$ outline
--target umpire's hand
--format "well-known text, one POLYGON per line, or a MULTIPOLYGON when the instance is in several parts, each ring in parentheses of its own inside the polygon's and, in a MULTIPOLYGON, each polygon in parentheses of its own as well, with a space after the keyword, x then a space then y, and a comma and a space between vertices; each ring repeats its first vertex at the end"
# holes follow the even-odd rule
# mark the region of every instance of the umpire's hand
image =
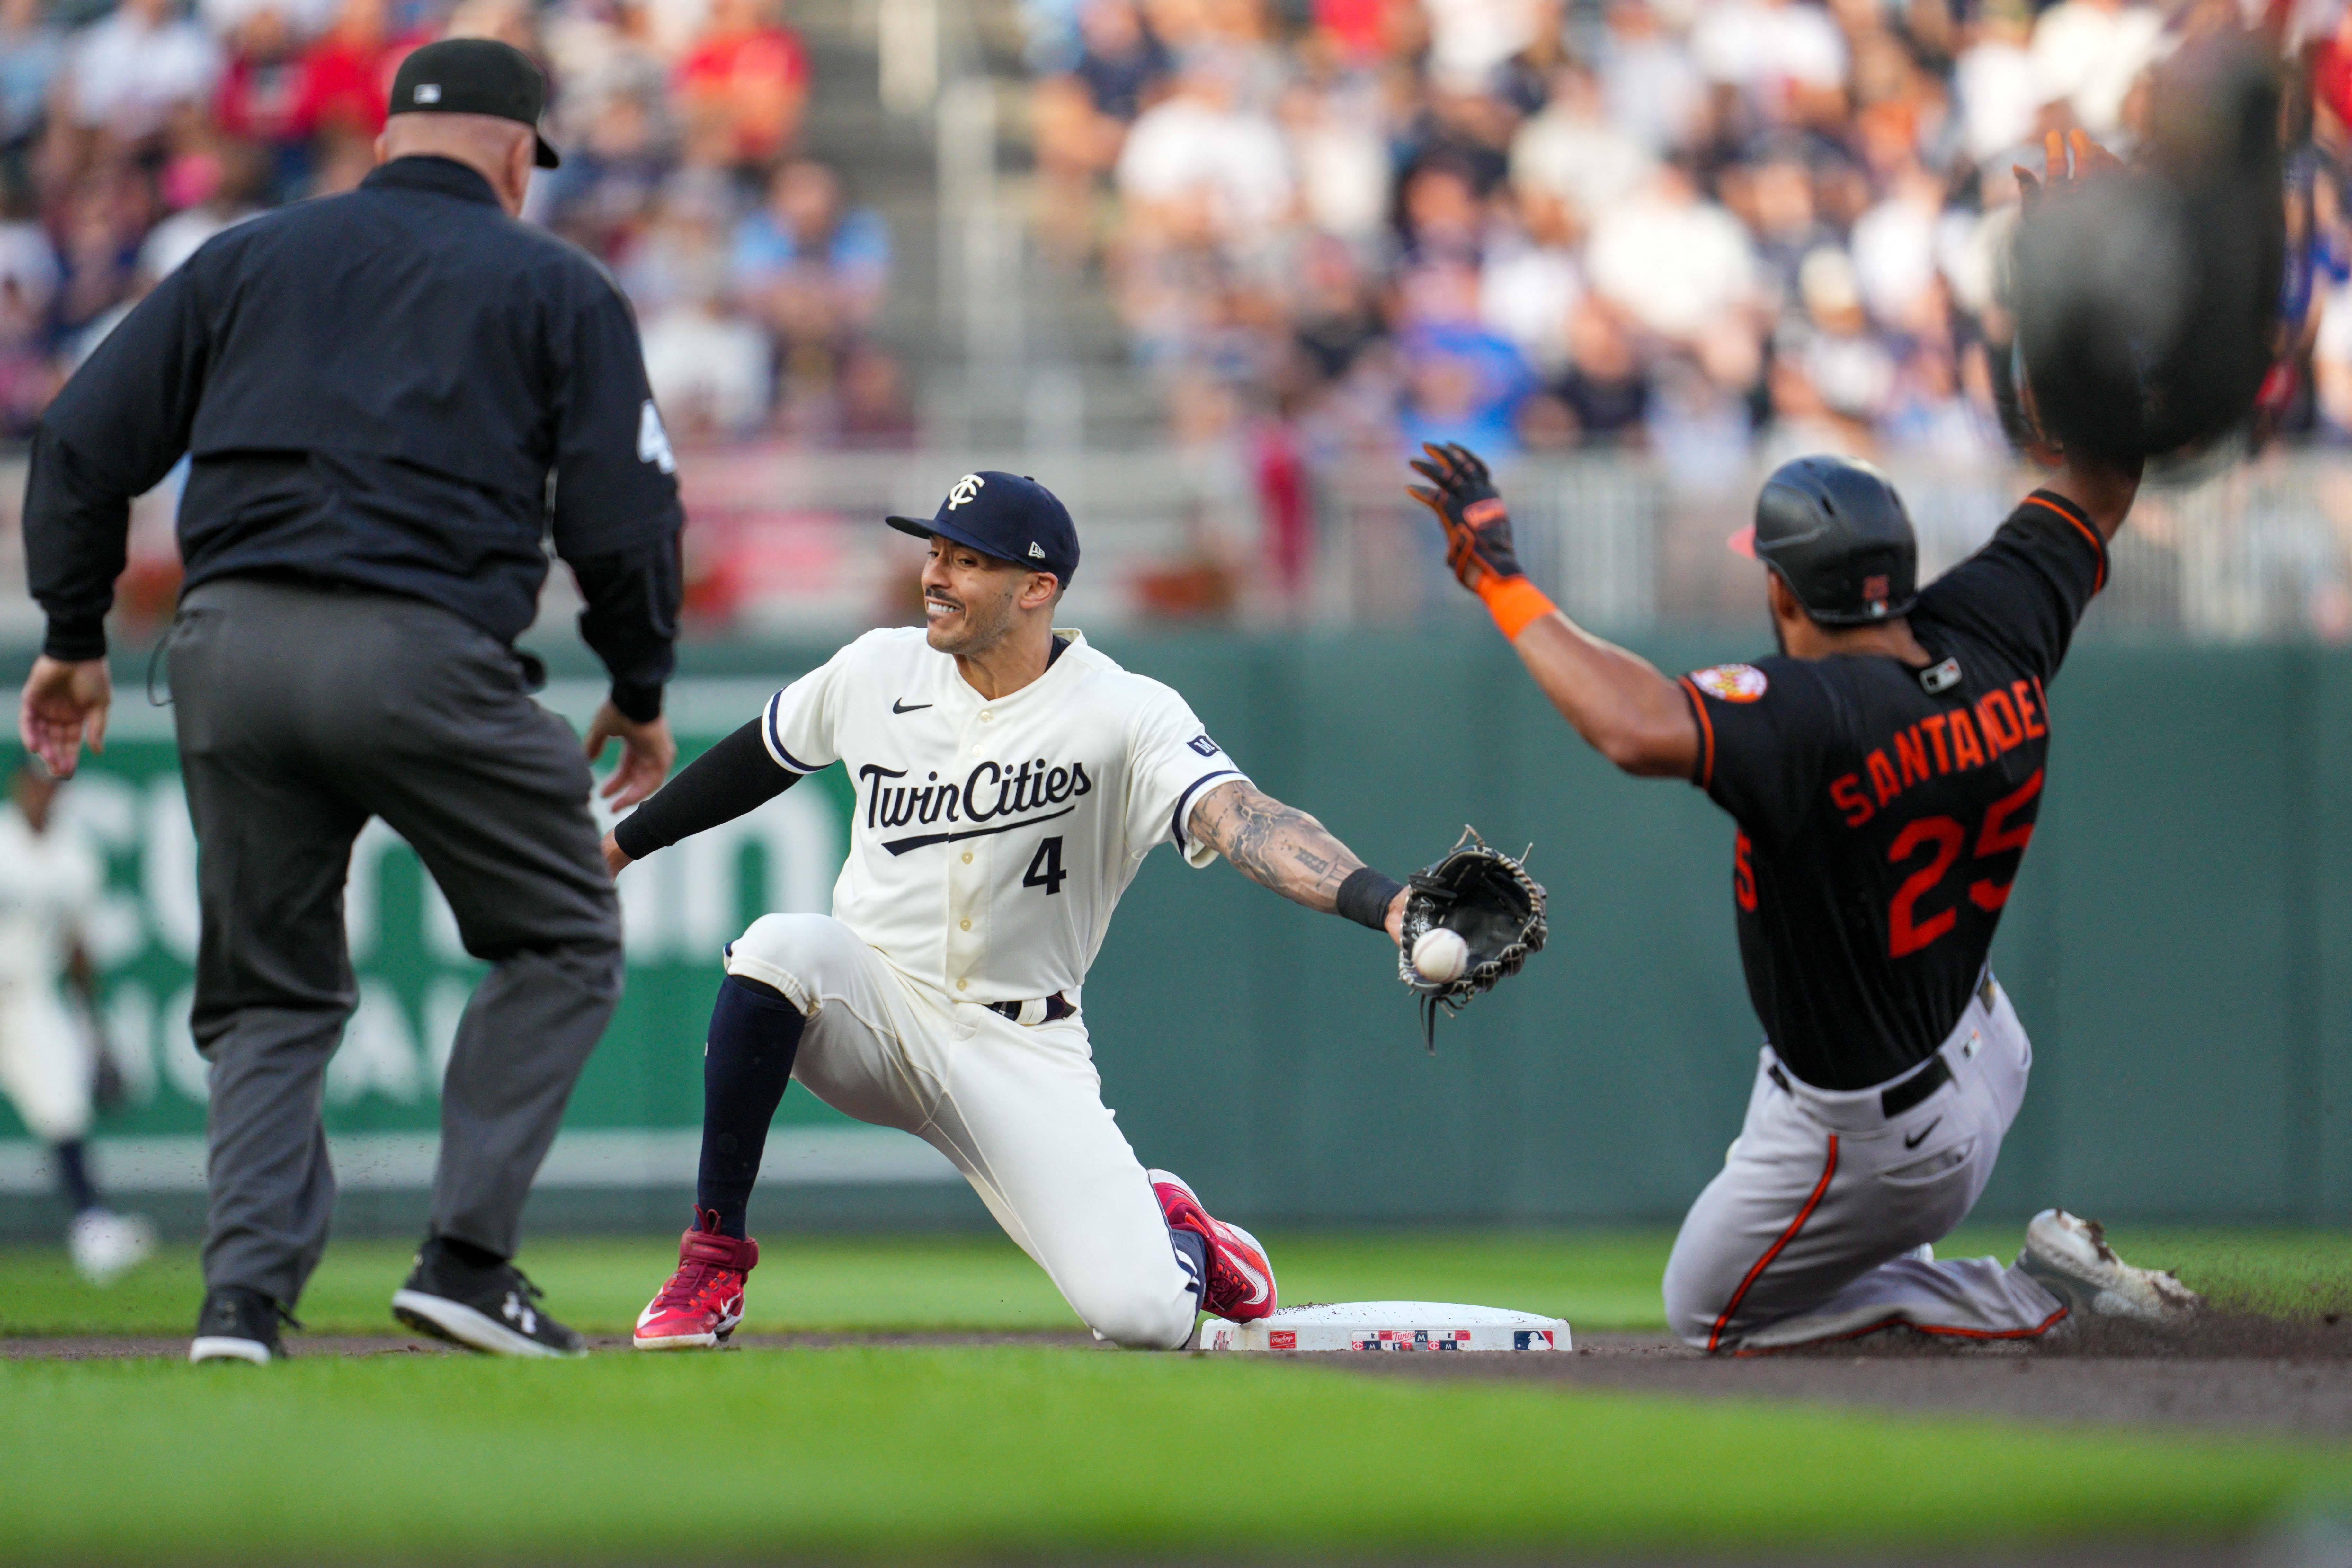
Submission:
POLYGON ((62 779, 73 775, 85 737, 94 752, 103 753, 106 723, 111 698, 110 673, 105 658, 69 662, 44 655, 37 658, 22 691, 19 724, 20 740, 28 751, 40 757, 52 776, 62 779))
POLYGON ((585 740, 586 756, 592 763, 600 759, 609 741, 617 737, 625 746, 619 764, 599 793, 617 809, 634 806, 652 795, 664 782, 676 761, 677 746, 665 716, 641 723, 628 719, 608 700, 594 716, 585 740))

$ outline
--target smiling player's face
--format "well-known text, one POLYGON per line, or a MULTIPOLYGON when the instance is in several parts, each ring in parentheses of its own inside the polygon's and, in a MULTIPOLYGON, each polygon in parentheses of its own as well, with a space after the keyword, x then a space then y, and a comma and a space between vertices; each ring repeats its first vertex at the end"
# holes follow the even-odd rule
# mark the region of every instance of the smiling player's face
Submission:
POLYGON ((935 650, 963 657, 981 656, 1003 641, 1017 623, 1024 594, 1044 575, 991 557, 935 534, 922 573, 928 641, 935 650))

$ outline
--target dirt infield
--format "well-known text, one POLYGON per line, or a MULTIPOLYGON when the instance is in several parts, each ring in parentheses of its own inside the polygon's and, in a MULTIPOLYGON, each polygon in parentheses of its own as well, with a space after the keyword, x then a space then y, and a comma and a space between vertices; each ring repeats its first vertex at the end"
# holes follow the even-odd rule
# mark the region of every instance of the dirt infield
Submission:
MULTIPOLYGON (((1491 1379, 1706 1398, 1759 1398, 1927 1413, 1975 1414, 2028 1420, 2231 1431, 2264 1431, 2322 1438, 2352 1437, 2352 1321, 2290 1321, 2214 1314, 2187 1331, 2160 1333, 2109 1323, 2032 1346, 1964 1346, 1895 1331, 1832 1347, 1743 1357, 1705 1356, 1656 1334, 1580 1334, 1570 1353, 1275 1355, 1273 1361, 1336 1366, 1372 1375, 1491 1379)), ((1054 1333, 777 1334, 739 1337, 730 1352, 808 1352, 851 1346, 1054 1346, 1076 1350, 1101 1348, 1081 1332, 1054 1333)), ((175 1358, 185 1353, 184 1337, 0 1338, 0 1359, 175 1358)), ((297 1335, 288 1345, 293 1357, 457 1353, 449 1346, 419 1337, 297 1335)), ((627 1353, 625 1338, 602 1335, 590 1342, 598 1353, 627 1353)))
POLYGON ((2020 1419, 2288 1434, 2329 1438, 2352 1436, 2352 1324, 2216 1315, 2182 1332, 2162 1333, 2110 1323, 2034 1346, 1961 1346, 1898 1330, 1839 1345, 1745 1357, 1706 1356, 1656 1335, 1579 1334, 1577 1350, 1568 1354, 1387 1355, 1341 1358, 1351 1366, 1380 1375, 1492 1378, 1700 1397, 1765 1398, 1927 1413, 1985 1415, 2020 1419))
MULTIPOLYGON (((820 1333, 736 1336, 726 1351, 821 1350, 851 1346, 941 1347, 1005 1345, 1099 1349, 1088 1335, 1079 1332, 1034 1333, 940 1332, 934 1333, 820 1333)), ((126 1359, 176 1359, 186 1355, 189 1339, 184 1336, 55 1336, 0 1338, 0 1360, 79 1361, 126 1359)), ((294 1335, 287 1341, 288 1358, 466 1353, 442 1341, 416 1335, 294 1335)), ((591 1336, 587 1342, 593 1353, 630 1352, 634 1347, 625 1336, 591 1336)))

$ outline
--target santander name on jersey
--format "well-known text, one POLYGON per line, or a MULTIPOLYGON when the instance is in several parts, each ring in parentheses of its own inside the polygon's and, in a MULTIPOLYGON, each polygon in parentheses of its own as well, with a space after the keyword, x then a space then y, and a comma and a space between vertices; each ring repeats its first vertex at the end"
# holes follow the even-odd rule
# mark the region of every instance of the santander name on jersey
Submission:
POLYGON ((1123 668, 1072 631, 1055 634, 1063 646, 1043 677, 1004 698, 983 699, 918 628, 887 628, 865 635, 770 700, 761 728, 777 765, 804 774, 840 761, 856 790, 849 853, 835 889, 833 914, 908 977, 960 1002, 997 1003, 1077 993, 1118 900, 1150 848, 1170 842, 1196 868, 1216 857, 1190 836, 1186 817, 1206 791, 1244 779, 1176 691, 1123 668))

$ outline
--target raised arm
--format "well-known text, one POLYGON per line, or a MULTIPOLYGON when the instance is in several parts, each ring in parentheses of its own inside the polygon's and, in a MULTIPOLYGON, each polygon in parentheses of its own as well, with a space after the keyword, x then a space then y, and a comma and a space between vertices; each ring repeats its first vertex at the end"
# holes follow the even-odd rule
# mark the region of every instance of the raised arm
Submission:
POLYGON ((1448 537, 1447 561, 1461 582, 1480 596, 1545 695, 1587 742, 1619 768, 1637 775, 1690 777, 1697 760, 1701 739, 1688 703, 1677 687, 1647 661, 1577 626, 1528 580, 1516 559, 1507 512, 1483 460, 1459 445, 1424 447, 1429 457, 1412 465, 1433 482, 1410 491, 1437 516, 1448 537))
POLYGON ((1188 824, 1192 837, 1223 854, 1244 875, 1295 902, 1318 910, 1339 913, 1386 931, 1394 941, 1400 934, 1404 900, 1404 886, 1369 868, 1311 816, 1275 800, 1247 782, 1238 781, 1212 789, 1194 806, 1188 824))
MULTIPOLYGON (((2048 433, 2030 380, 2020 374, 2015 390, 2024 422, 2029 457, 2054 469, 2044 487, 2078 506, 2106 542, 2112 542, 2128 516, 2142 479, 2144 464, 2139 459, 2103 458, 2080 450, 2066 451, 2048 433)), ((2067 199, 2089 182, 2116 174, 2122 166, 2113 154, 2077 129, 2066 142, 2054 132, 2045 135, 2043 174, 2039 179, 2023 166, 2012 166, 2025 211, 2034 213, 2046 199, 2067 199), (2074 158, 2070 173, 2068 154, 2070 145, 2074 158)))

